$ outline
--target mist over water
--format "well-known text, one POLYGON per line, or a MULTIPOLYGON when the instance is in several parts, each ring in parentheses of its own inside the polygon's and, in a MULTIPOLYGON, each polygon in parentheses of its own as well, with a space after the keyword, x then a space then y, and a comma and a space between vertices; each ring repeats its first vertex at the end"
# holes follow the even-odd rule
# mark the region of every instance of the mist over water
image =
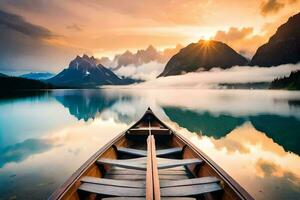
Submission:
POLYGON ((142 65, 137 67, 133 66, 128 66, 120 69, 117 73, 120 75, 130 76, 131 73, 133 78, 140 78, 147 81, 133 86, 133 87, 148 88, 214 88, 218 88, 219 84, 228 83, 236 84, 239 83, 253 83, 270 82, 277 78, 287 76, 293 71, 300 70, 300 63, 294 65, 290 64, 282 65, 274 67, 243 66, 235 66, 231 68, 227 69, 214 68, 209 71, 194 72, 176 76, 162 77, 155 79, 155 75, 159 75, 162 70, 162 64, 149 63, 149 64, 142 65))

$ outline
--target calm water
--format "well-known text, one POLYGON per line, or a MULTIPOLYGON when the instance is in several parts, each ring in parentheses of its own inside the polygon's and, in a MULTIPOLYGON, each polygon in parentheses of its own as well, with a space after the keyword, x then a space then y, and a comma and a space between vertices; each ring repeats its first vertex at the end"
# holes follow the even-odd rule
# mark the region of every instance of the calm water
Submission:
POLYGON ((257 199, 300 199, 300 92, 251 90, 152 90, 106 89, 104 90, 57 90, 43 94, 0 100, 0 199, 45 199, 77 169, 85 161, 98 149, 140 117, 149 105, 158 116, 191 141, 207 154, 257 199))

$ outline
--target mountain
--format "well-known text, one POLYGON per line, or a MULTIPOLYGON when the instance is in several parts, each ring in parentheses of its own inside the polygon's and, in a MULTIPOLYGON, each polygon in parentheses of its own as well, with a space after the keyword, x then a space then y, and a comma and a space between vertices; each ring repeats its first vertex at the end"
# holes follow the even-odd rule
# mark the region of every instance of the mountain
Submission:
POLYGON ((126 82, 121 79, 110 70, 100 64, 97 64, 97 60, 93 57, 89 57, 86 55, 81 56, 83 57, 78 56, 70 62, 69 67, 58 74, 52 78, 51 78, 46 81, 56 86, 73 87, 79 87, 83 88, 96 87, 102 85, 113 85, 126 84, 126 82))
POLYGON ((0 77, 9 77, 7 75, 0 73, 0 77))
POLYGON ((247 63, 247 59, 242 56, 236 52, 226 44, 221 42, 211 40, 211 41, 200 40, 198 43, 193 43, 182 49, 169 60, 163 71, 159 76, 160 77, 165 76, 178 75, 189 72, 194 72, 200 70, 209 70, 214 67, 219 67, 224 69, 229 68, 236 65, 244 65, 247 63))
POLYGON ((24 78, 36 80, 45 80, 51 78, 55 76, 55 74, 47 72, 32 72, 30 73, 24 74, 19 76, 19 77, 24 78))
POLYGON ((285 77, 277 79, 271 82, 270 87, 270 89, 281 89, 296 90, 300 90, 300 69, 299 71, 291 72, 290 76, 289 77, 285 77))
POLYGON ((281 65, 281 64, 294 63, 294 64, 300 61, 300 13, 299 13, 289 18, 287 22, 279 27, 274 35, 269 39, 268 43, 265 44, 258 48, 257 52, 254 55, 250 64, 252 65, 256 65, 265 67, 281 65))
POLYGON ((128 50, 127 50, 123 53, 115 55, 113 59, 112 60, 107 57, 102 57, 99 59, 97 59, 97 62, 109 67, 110 68, 116 70, 122 67, 122 66, 125 67, 129 65, 139 66, 150 62, 165 63, 174 55, 179 52, 179 50, 183 47, 180 45, 175 46, 177 47, 171 48, 167 48, 162 51, 157 50, 156 48, 151 45, 150 45, 145 49, 141 49, 134 53, 128 50))
POLYGON ((37 80, 33 80, 24 78, 16 77, 0 77, 0 90, 14 90, 33 89, 49 89, 53 88, 51 85, 37 80))

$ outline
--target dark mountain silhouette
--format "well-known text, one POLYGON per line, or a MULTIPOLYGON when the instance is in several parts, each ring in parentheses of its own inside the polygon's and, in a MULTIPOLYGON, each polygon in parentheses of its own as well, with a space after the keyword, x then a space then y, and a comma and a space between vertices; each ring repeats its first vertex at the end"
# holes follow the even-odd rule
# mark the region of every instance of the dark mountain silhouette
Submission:
POLYGON ((224 69, 229 68, 236 65, 244 65, 247 63, 247 59, 242 56, 236 52, 234 50, 224 43, 216 41, 209 41, 201 40, 197 43, 190 44, 186 47, 180 50, 180 52, 173 56, 169 61, 165 67, 163 71, 158 77, 174 75, 178 75, 189 72, 194 72, 200 70, 209 70, 214 67, 219 67, 224 69))
POLYGON ((2 73, 0 73, 0 77, 8 77, 8 76, 2 73))
POLYGON ((0 89, 3 90, 15 90, 34 89, 50 89, 54 87, 50 84, 45 83, 40 81, 28 79, 17 77, 0 77, 0 89))
POLYGON ((51 78, 55 76, 55 74, 47 72, 32 72, 30 73, 24 74, 19 76, 19 77, 24 78, 36 80, 45 80, 51 78))
POLYGON ((92 87, 96 87, 102 85, 118 85, 126 83, 110 70, 100 64, 97 64, 97 60, 93 57, 88 57, 87 55, 83 55, 83 57, 78 56, 70 62, 69 67, 58 74, 54 77, 46 81, 57 86, 76 87, 88 88, 92 87))
POLYGON ((287 77, 279 78, 272 81, 270 85, 270 89, 281 89, 296 90, 300 90, 300 69, 299 71, 291 72, 291 74, 287 77))
POLYGON ((300 13, 299 13, 289 18, 287 22, 279 27, 274 35, 270 38, 268 42, 260 47, 259 47, 257 51, 253 57, 250 65, 256 65, 264 67, 274 66, 283 64, 292 63, 294 64, 300 61, 300 13))

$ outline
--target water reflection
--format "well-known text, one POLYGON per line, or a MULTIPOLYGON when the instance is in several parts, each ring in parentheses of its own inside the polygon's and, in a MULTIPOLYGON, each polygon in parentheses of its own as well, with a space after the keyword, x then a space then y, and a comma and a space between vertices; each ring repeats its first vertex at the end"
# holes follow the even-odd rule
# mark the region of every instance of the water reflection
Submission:
POLYGON ((156 114, 207 154, 244 187, 257 199, 296 199, 300 193, 300 139, 298 133, 300 129, 300 107, 290 102, 300 102, 300 93, 283 91, 215 90, 192 90, 188 89, 174 90, 152 90, 107 89, 103 90, 54 90, 51 94, 1 101, 0 107, 0 199, 18 198, 27 199, 45 199, 57 187, 62 183, 85 161, 103 145, 141 116, 149 105, 156 114))
POLYGON ((56 92, 55 95, 56 100, 58 101, 65 106, 69 110, 70 114, 74 116, 79 120, 84 119, 82 120, 87 121, 90 119, 95 119, 96 115, 98 115, 104 110, 112 106, 118 99, 105 96, 101 91, 97 90, 67 90, 69 91, 60 92, 56 92))
POLYGON ((33 139, 28 139, 24 141, 11 146, 3 147, 5 148, 0 149, 1 154, 0 155, 0 168, 4 166, 6 163, 13 162, 20 162, 32 155, 44 152, 50 149, 52 146, 51 142, 49 140, 33 139))
POLYGON ((176 122, 180 126, 185 128, 192 132, 198 133, 218 139, 225 136, 233 130, 247 121, 251 122, 255 129, 259 131, 264 132, 268 137, 272 138, 275 142, 279 144, 287 151, 291 151, 300 155, 300 145, 299 147, 300 136, 298 133, 300 129, 300 120, 294 117, 289 117, 274 115, 263 114, 259 114, 255 116, 245 116, 239 117, 222 114, 217 115, 209 112, 198 112, 180 108, 168 107, 163 107, 164 111, 171 121, 176 122))
POLYGON ((300 160, 299 156, 291 152, 287 152, 264 133, 256 130, 250 122, 246 122, 246 123, 238 127, 224 137, 217 139, 206 136, 202 136, 196 133, 191 132, 175 124, 174 127, 182 134, 193 142, 197 146, 212 158, 236 180, 257 199, 297 199, 300 191, 300 168, 299 164, 300 160))
POLYGON ((225 136, 238 126, 239 126, 245 122, 245 119, 240 117, 235 117, 225 114, 215 115, 209 112, 200 112, 200 113, 184 109, 173 107, 163 107, 163 109, 166 114, 170 119, 172 121, 176 122, 180 126, 185 128, 192 132, 200 133, 217 139, 225 136))

